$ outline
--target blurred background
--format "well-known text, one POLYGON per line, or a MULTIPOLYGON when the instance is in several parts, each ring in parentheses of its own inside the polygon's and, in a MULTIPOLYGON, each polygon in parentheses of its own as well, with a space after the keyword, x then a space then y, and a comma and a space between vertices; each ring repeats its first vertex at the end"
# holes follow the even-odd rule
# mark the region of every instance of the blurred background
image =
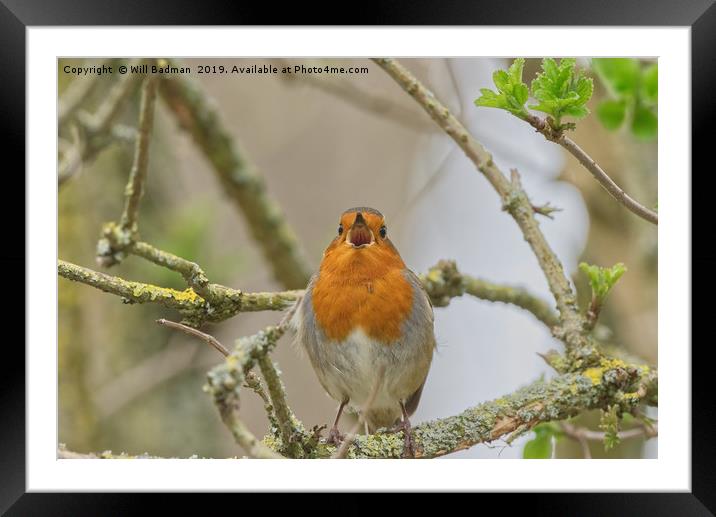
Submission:
MULTIPOLYGON (((195 72, 198 65, 330 65, 367 67, 368 73, 347 75, 193 74, 191 78, 213 101, 227 129, 259 172, 293 228, 311 268, 317 267, 343 210, 353 206, 374 206, 386 216, 390 235, 409 267, 419 274, 441 259, 455 259, 462 272, 493 281, 523 286, 551 301, 546 282, 527 243, 485 179, 410 97, 370 60, 243 59, 183 60, 195 72)), ((174 457, 231 457, 244 454, 221 422, 210 397, 201 391, 207 371, 223 359, 203 342, 155 324, 157 318, 180 320, 176 313, 155 305, 125 305, 120 298, 59 278, 59 441, 75 452, 111 451, 174 457)), ((480 88, 493 88, 492 71, 509 66, 510 59, 402 59, 491 152, 503 172, 517 167, 532 203, 559 206, 554 219, 538 218, 543 231, 587 303, 588 285, 576 267, 581 260, 606 267, 622 261, 629 270, 611 294, 600 319, 607 337, 652 364, 657 364, 657 228, 632 214, 610 197, 577 161, 506 111, 474 107, 480 88)), ((280 290, 233 201, 212 172, 210 165, 161 100, 157 104, 146 189, 140 212, 141 239, 201 265, 211 281, 247 291, 280 290)), ((561 346, 533 316, 514 307, 463 297, 435 310, 438 348, 414 423, 452 415, 480 402, 500 396, 552 372, 537 354, 561 346)), ((119 219, 133 152, 131 141, 119 137, 59 188, 58 248, 60 258, 96 270, 95 249, 103 222, 119 219)), ((657 145, 653 134, 627 118, 621 125, 595 114, 602 103, 617 101, 622 93, 597 75, 590 59, 579 60, 596 84, 589 117, 579 121, 572 137, 633 197, 653 209, 657 199, 657 145)), ((319 384, 306 357, 287 334, 272 355, 282 371, 290 406, 307 427, 333 422, 336 406, 319 384)), ((229 348, 239 338, 280 320, 280 312, 246 313, 204 329, 229 348)), ((184 290, 182 277, 133 256, 105 272, 129 279, 184 290)), ((593 457, 656 457, 656 440, 627 440, 607 453, 598 441, 590 446, 593 457)), ((500 442, 475 447, 449 457, 520 457, 529 434, 507 446, 500 442)), ((247 389, 242 398, 242 418, 258 437, 266 434, 268 423, 260 399, 247 389)), ((91 111, 102 103, 115 78, 104 74, 82 105, 91 111)), ((138 90, 119 115, 119 122, 134 128, 138 122, 138 90)), ((63 72, 64 65, 88 64, 82 60, 58 60, 59 96, 77 79, 63 72)), ((580 444, 564 439, 557 442, 556 457, 582 457, 580 444)), ((59 132, 61 152, 77 139, 70 123, 59 132)), ((529 82, 539 69, 540 59, 527 59, 524 81, 529 82)), ((586 413, 577 423, 596 429, 600 416, 586 413)), ((634 61, 640 70, 654 63, 634 61)))

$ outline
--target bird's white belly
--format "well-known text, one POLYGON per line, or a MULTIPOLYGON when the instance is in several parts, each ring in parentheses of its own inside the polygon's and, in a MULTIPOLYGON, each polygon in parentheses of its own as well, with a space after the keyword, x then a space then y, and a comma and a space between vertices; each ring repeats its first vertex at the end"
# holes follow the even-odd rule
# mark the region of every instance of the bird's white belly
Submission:
MULTIPOLYGON (((400 403, 412 394, 420 384, 426 372, 419 372, 418 362, 409 349, 401 344, 387 345, 371 338, 361 329, 356 329, 344 341, 324 343, 322 350, 322 360, 329 366, 318 373, 324 386, 332 397, 339 401, 348 397, 352 406, 361 408, 365 405, 373 391, 377 389, 375 397, 370 405, 371 409, 389 409, 395 412, 397 417, 400 413, 400 403)), ((412 347, 414 353, 418 347, 412 347)))

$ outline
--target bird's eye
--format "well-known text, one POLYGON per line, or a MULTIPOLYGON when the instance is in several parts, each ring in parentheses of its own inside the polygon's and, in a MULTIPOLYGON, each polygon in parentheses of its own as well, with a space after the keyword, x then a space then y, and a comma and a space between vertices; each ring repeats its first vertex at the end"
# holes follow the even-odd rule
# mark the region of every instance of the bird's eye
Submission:
POLYGON ((386 226, 382 226, 379 231, 381 238, 385 238, 387 234, 387 230, 386 226))
POLYGON ((339 224, 338 229, 338 235, 342 235, 343 231, 344 231, 343 226, 342 224, 339 224))

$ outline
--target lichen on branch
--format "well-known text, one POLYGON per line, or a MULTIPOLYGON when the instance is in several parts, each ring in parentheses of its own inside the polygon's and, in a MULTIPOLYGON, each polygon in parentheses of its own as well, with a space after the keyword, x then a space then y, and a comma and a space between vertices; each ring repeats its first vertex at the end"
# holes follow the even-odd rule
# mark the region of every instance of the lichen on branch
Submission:
POLYGON ((460 273, 454 261, 446 260, 441 260, 424 274, 420 275, 421 280, 431 298, 433 305, 439 307, 446 307, 452 298, 468 294, 487 301, 511 304, 526 310, 550 328, 558 324, 558 317, 554 310, 543 300, 520 287, 498 284, 460 273))
MULTIPOLYGON (((560 375, 548 380, 538 380, 508 395, 470 408, 457 415, 419 424, 412 429, 417 458, 434 458, 469 448, 480 443, 488 443, 503 438, 509 442, 516 436, 525 433, 540 422, 562 420, 590 409, 603 409, 610 405, 616 405, 620 412, 630 413, 643 403, 654 403, 656 395, 656 371, 645 366, 633 365, 617 359, 610 359, 598 368, 584 372, 576 372, 560 375)), ((348 454, 348 458, 402 458, 404 442, 401 433, 378 433, 357 436, 348 454)), ((312 454, 316 457, 330 457, 335 451, 335 447, 320 442, 312 454)), ((267 436, 263 441, 271 446, 276 446, 275 437, 267 436)))
POLYGON ((190 288, 180 291, 144 283, 130 281, 59 260, 58 265, 58 274, 62 277, 89 285, 108 293, 122 297, 126 303, 155 303, 177 311, 193 326, 198 326, 204 322, 218 322, 223 321, 241 312, 250 312, 270 310, 285 310, 301 296, 301 291, 266 292, 248 293, 211 283, 208 287, 214 293, 216 304, 210 304, 190 288))

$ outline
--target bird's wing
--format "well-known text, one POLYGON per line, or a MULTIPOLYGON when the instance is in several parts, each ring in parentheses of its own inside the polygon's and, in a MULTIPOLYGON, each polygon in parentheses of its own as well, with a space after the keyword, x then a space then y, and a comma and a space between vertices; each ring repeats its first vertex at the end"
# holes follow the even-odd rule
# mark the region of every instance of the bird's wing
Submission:
MULTIPOLYGON (((425 344, 429 346, 432 354, 432 350, 434 350, 436 343, 432 327, 434 318, 433 311, 433 306, 429 296, 425 288, 417 275, 406 268, 405 271, 406 276, 413 287, 419 291, 423 295, 424 299, 427 303, 425 309, 426 316, 430 317, 430 328, 429 335, 425 335, 425 344)), ((409 416, 413 414, 418 406, 427 377, 427 371, 426 375, 419 387, 405 402, 405 408, 409 416)))
POLYGON ((405 407, 408 416, 412 416, 416 409, 419 403, 421 396, 427 377, 421 384, 419 388, 406 400, 405 407))
POLYGON ((419 288, 420 290, 425 296, 429 304, 432 312, 433 305, 429 295, 423 284, 418 276, 414 272, 407 268, 405 268, 405 273, 408 279, 413 286, 419 288))

